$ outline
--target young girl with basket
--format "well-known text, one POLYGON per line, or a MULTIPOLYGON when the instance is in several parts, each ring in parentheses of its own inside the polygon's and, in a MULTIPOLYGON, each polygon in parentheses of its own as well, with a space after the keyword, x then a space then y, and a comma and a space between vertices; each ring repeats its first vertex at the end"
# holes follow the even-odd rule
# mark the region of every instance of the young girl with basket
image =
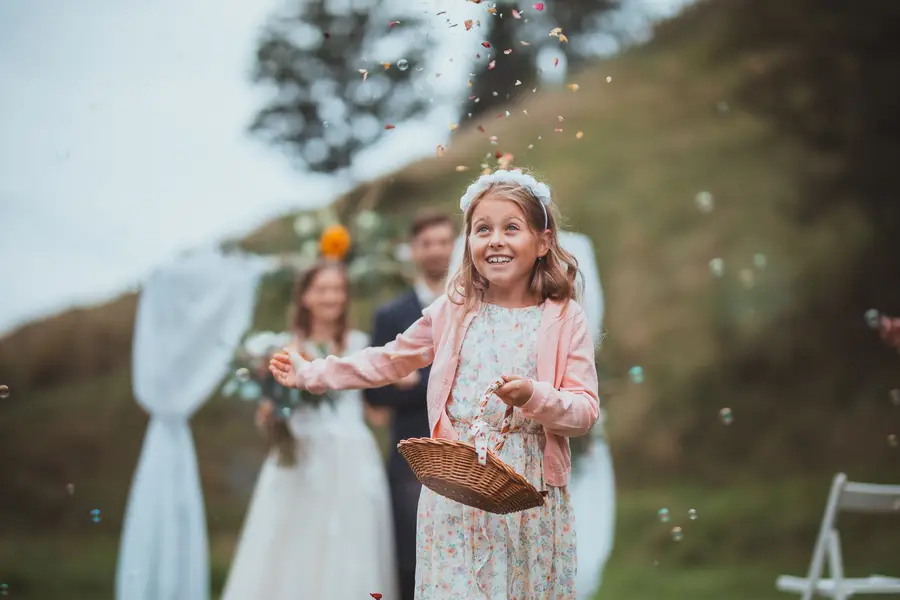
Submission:
POLYGON ((423 316, 396 340, 380 348, 370 348, 343 358, 334 356, 309 362, 290 352, 276 354, 269 368, 283 385, 301 387, 317 393, 330 389, 378 387, 397 381, 417 369, 432 363, 427 398, 431 437, 473 443, 482 455, 485 436, 499 459, 544 494, 543 503, 536 508, 505 514, 483 511, 439 495, 425 485, 419 501, 417 546, 416 599, 467 600, 473 599, 562 600, 576 598, 576 545, 573 512, 567 487, 570 471, 569 438, 587 433, 599 418, 594 347, 584 312, 575 301, 577 261, 559 246, 549 187, 520 171, 497 170, 474 181, 460 201, 465 220, 466 249, 461 267, 448 286, 448 293, 423 311, 423 316))

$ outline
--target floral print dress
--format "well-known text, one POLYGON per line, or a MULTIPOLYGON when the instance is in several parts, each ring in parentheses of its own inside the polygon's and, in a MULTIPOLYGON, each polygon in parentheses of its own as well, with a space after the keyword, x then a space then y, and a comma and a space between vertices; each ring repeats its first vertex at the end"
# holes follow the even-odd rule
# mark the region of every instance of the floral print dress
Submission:
MULTIPOLYGON (((543 480, 544 431, 540 423, 524 418, 518 408, 514 413, 509 434, 499 457, 540 490, 549 490, 545 506, 508 515, 491 514, 447 499, 423 486, 418 509, 416 600, 563 600, 575 598, 576 544, 573 512, 567 487, 546 487, 543 480)), ((541 307, 511 309, 485 304, 471 322, 462 345, 460 363, 446 411, 461 440, 471 442, 470 425, 477 412, 479 398, 494 379, 503 374, 513 374, 528 378, 536 378, 537 333, 541 318, 541 307)), ((485 420, 491 428, 491 446, 496 443, 506 407, 498 397, 492 396, 485 413, 485 420)))

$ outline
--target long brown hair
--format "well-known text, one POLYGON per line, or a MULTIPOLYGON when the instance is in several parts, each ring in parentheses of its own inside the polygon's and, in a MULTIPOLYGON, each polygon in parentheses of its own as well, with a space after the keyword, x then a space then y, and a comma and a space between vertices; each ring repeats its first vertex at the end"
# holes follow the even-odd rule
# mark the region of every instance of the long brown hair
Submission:
POLYGON ((348 328, 349 314, 349 282, 345 267, 342 263, 331 260, 322 260, 299 274, 295 279, 292 292, 292 302, 289 308, 288 321, 289 328, 302 340, 308 339, 311 333, 312 323, 312 316, 310 312, 303 304, 303 297, 307 291, 314 283, 318 275, 329 269, 335 269, 342 275, 348 299, 338 319, 338 323, 333 341, 338 354, 344 349, 346 332, 348 328))
POLYGON ((478 272, 472 260, 469 239, 471 232, 473 212, 479 203, 488 197, 500 198, 512 201, 522 210, 529 228, 538 236, 546 236, 549 248, 546 255, 535 262, 530 275, 529 291, 539 298, 541 302, 548 300, 558 301, 576 298, 576 279, 579 273, 577 259, 560 246, 554 204, 547 206, 545 229, 545 214, 538 198, 527 188, 518 183, 505 181, 492 183, 472 200, 464 215, 464 231, 465 245, 460 267, 450 280, 448 295, 457 304, 463 304, 469 312, 482 299, 489 285, 488 280, 478 272))

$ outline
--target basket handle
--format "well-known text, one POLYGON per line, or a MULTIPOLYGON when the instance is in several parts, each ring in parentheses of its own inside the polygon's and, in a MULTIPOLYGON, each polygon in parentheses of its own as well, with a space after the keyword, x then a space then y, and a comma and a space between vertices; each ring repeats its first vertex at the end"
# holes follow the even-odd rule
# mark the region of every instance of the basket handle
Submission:
MULTIPOLYGON (((502 378, 496 378, 487 388, 481 397, 478 411, 473 421, 471 429, 474 439, 474 444, 478 459, 479 465, 486 465, 488 440, 490 435, 490 428, 483 419, 486 408, 490 398, 505 382, 502 378)), ((493 449, 496 454, 501 451, 510 430, 510 425, 514 407, 508 406, 505 413, 498 440, 493 449)))

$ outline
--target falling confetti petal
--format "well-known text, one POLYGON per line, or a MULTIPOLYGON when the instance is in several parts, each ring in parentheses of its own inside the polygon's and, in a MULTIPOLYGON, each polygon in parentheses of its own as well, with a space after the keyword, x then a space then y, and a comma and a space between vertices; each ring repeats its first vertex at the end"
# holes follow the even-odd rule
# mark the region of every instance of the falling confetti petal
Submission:
POLYGON ((520 19, 522 18, 520 13, 517 10, 513 9, 512 12, 512 16, 516 19, 520 19))
POLYGON ((576 134, 576 139, 582 139, 584 134, 582 131, 578 131, 576 134))
POLYGON ((472 27, 473 21, 471 20, 466 20, 464 23, 465 27, 467 31, 471 29, 472 27))
POLYGON ((388 70, 391 66, 391 64, 389 63, 383 63, 383 66, 385 70, 388 70))
POLYGON ((530 46, 530 43, 525 41, 519 41, 520 45, 525 46, 530 46))
POLYGON ((579 84, 575 83, 573 83, 568 85, 568 88, 574 92, 577 92, 580 88, 579 84))
POLYGON ((459 126, 459 125, 455 123, 451 123, 449 127, 450 131, 452 131, 456 130, 459 126))
POLYGON ((556 27, 549 32, 549 36, 551 37, 555 37, 559 35, 562 31, 562 27, 556 27))
POLYGON ((469 170, 469 167, 468 167, 464 165, 459 165, 454 169, 458 172, 463 172, 469 170))
POLYGON ((490 48, 491 46, 489 42, 487 41, 483 41, 481 44, 482 46, 486 48, 490 48))
POLYGON ((542 3, 537 3, 532 6, 538 11, 543 11, 544 7, 544 4, 542 3))
POLYGON ((440 157, 444 155, 445 150, 444 146, 440 145, 436 145, 436 156, 440 157))
POLYGON ((390 130, 395 129, 395 125, 391 124, 386 124, 385 126, 385 130, 390 130))
POLYGON ((609 83, 611 83, 612 79, 610 76, 607 76, 606 78, 606 82, 609 83))
POLYGON ((556 128, 555 127, 554 132, 559 133, 563 132, 563 129, 561 128, 556 128))
POLYGON ((376 600, 381 600, 383 596, 381 593, 370 593, 370 596, 376 600))
POLYGON ((522 82, 520 80, 516 80, 515 84, 513 85, 518 86, 522 85, 522 82))
POLYGON ((561 43, 568 43, 568 38, 564 35, 559 33, 558 38, 561 43))
POLYGON ((366 69, 359 69, 358 71, 363 77, 363 81, 365 82, 367 78, 368 72, 366 69))
POLYGON ((513 50, 511 49, 506 49, 503 51, 504 55, 508 55, 512 53, 513 50))
POLYGON ((563 122, 564 121, 564 117, 560 115, 557 116, 559 122, 563 122))
POLYGON ((559 58, 555 58, 554 61, 554 67, 557 67, 559 63, 559 58))
POLYGON ((479 125, 477 128, 478 131, 482 133, 485 133, 485 130, 483 126, 479 125))
POLYGON ((527 110, 528 109, 523 109, 523 114, 527 115, 525 116, 530 116, 527 110))
POLYGON ((496 62, 497 61, 493 60, 489 62, 488 66, 488 70, 491 70, 495 68, 496 62))
POLYGON ((398 21, 392 21, 389 23, 389 27, 393 27, 400 24, 402 22, 398 21))

